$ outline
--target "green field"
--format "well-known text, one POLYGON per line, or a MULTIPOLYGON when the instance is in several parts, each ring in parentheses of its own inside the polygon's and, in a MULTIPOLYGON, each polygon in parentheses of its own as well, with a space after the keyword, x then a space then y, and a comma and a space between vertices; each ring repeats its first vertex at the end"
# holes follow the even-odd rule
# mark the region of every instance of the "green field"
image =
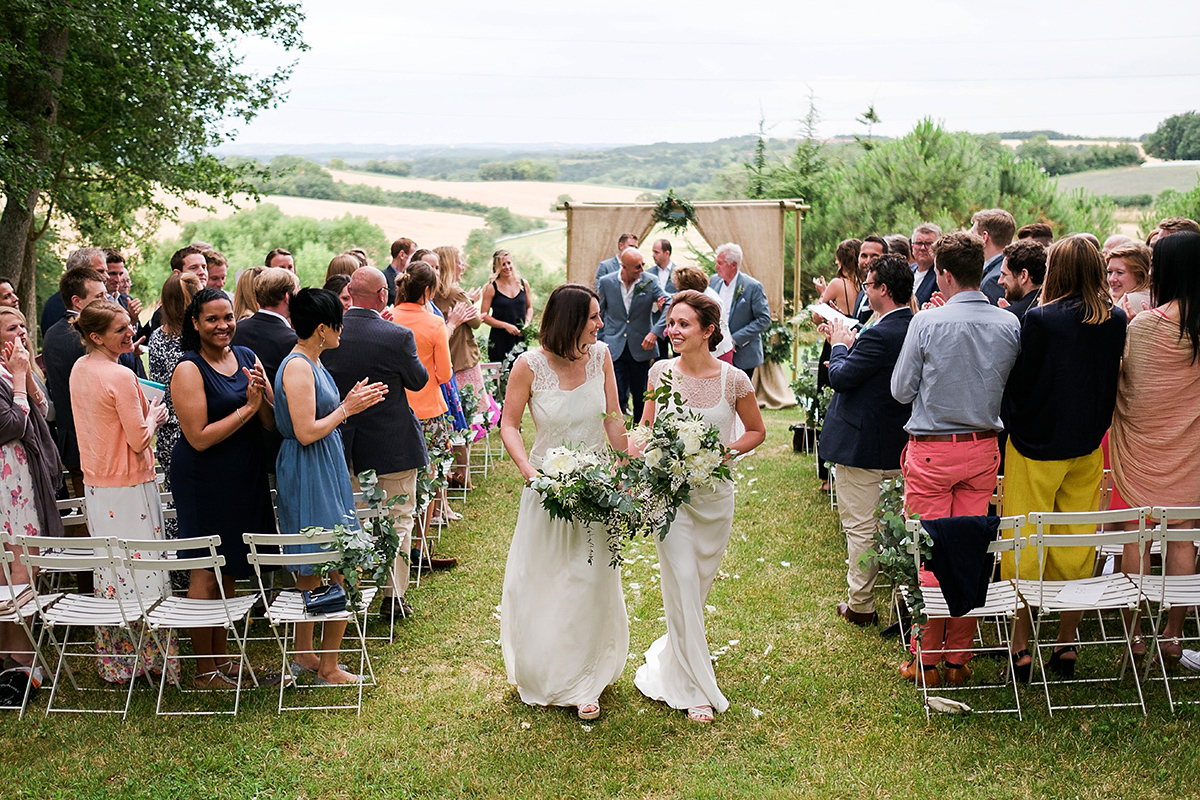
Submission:
MULTIPOLYGON (((819 492, 812 457, 791 453, 788 427, 800 414, 795 410, 765 413, 769 438, 741 472, 732 540, 709 599, 707 624, 718 680, 733 706, 704 728, 636 691, 631 678, 645 648, 664 631, 654 544, 642 541, 631 549, 623 577, 630 620, 630 664, 619 681, 602 695, 603 716, 585 727, 570 710, 526 707, 505 680, 495 613, 521 486, 520 476, 506 459, 461 506, 465 519, 446 530, 440 549, 461 559, 458 569, 433 575, 409 592, 418 614, 400 625, 396 643, 371 645, 380 685, 367 691, 362 717, 342 712, 276 714, 273 692, 251 692, 238 718, 155 718, 149 690, 138 691, 129 720, 79 715, 42 716, 44 693, 24 720, 4 716, 0 758, 7 766, 0 797, 97 798, 651 797, 950 798, 1177 798, 1193 796, 1200 777, 1200 746, 1194 710, 1168 713, 1161 685, 1148 687, 1149 718, 1132 709, 1093 709, 1048 715, 1038 691, 1025 691, 1025 720, 1010 716, 937 717, 927 723, 914 689, 894 673, 903 656, 896 642, 840 622, 832 609, 845 595, 845 548, 826 494, 819 492)), ((1103 654, 1083 652, 1080 673, 1113 666, 1103 654)), ((274 644, 259 643, 255 660, 264 663, 274 644)), ((1112 689, 1095 688, 1088 696, 1109 697, 1112 689)))
POLYGON ((1194 188, 1200 175, 1200 167, 1194 166, 1130 167, 1084 172, 1060 176, 1057 181, 1060 188, 1066 190, 1081 188, 1098 195, 1126 195, 1149 194, 1155 196, 1167 188, 1185 191, 1194 188))

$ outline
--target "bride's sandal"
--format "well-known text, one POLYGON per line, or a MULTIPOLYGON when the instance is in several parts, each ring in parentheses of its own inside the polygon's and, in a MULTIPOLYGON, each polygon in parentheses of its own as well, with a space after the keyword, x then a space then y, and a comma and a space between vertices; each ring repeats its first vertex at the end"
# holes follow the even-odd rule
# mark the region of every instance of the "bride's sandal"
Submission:
POLYGON ((700 723, 710 723, 714 721, 714 715, 712 706, 707 706, 692 707, 687 710, 687 717, 690 721, 700 723))
POLYGON ((578 705, 577 708, 577 714, 580 720, 596 720, 600 715, 600 707, 597 701, 578 705))

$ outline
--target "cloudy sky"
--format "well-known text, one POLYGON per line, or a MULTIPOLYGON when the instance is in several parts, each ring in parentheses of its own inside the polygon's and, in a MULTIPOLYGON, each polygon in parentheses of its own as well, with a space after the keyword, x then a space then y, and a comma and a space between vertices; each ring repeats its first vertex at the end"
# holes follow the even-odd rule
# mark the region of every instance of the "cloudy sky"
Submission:
MULTIPOLYGON (((819 136, 864 132, 855 119, 872 104, 882 121, 874 130, 880 135, 902 135, 925 115, 941 120, 952 129, 979 132, 1026 129, 1052 129, 1087 136, 1135 136, 1151 131, 1163 117, 1200 107, 1200 2, 1077 2, 1012 0, 1000 3, 921 0, 680 2, 547 0, 303 0, 307 53, 300 54, 285 103, 237 131, 239 143, 465 144, 470 143, 633 143, 702 141, 756 132, 761 117, 770 136, 795 136, 811 94, 820 117, 819 136)), ((264 68, 285 56, 259 45, 247 50, 247 64, 264 68)))

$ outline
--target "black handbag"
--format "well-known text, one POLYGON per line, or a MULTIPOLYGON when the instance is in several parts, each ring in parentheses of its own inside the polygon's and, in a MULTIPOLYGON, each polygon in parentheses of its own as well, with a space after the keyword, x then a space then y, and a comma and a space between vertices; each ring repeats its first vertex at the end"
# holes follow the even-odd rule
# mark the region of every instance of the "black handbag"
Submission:
POLYGON ((345 611, 347 598, 343 585, 336 583, 332 583, 328 586, 313 590, 303 590, 301 594, 306 614, 331 614, 345 611))

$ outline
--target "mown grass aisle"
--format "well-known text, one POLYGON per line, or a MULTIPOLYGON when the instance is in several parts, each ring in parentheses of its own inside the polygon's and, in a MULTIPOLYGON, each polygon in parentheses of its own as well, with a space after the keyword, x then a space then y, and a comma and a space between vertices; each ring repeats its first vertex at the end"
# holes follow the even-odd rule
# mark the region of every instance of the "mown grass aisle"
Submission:
POLYGON ((1177 797, 1193 795, 1200 771, 1194 714, 1169 715, 1153 687, 1150 718, 1128 709, 1066 712, 1049 719, 1036 693, 1026 693, 1026 719, 986 716, 925 720, 915 691, 894 673, 901 656, 896 643, 839 622, 832 609, 843 596, 845 550, 827 496, 818 491, 811 457, 792 454, 788 426, 795 412, 767 412, 768 442, 743 465, 732 541, 709 601, 708 629, 719 683, 733 706, 708 727, 687 722, 684 714, 643 698, 631 681, 642 652, 664 629, 652 541, 636 544, 624 573, 633 657, 619 683, 602 696, 603 716, 583 725, 570 709, 527 708, 504 680, 496 608, 520 490, 519 475, 505 460, 463 507, 465 519, 446 532, 441 549, 460 558, 457 570, 433 575, 410 595, 418 616, 400 625, 396 644, 372 646, 380 685, 368 691, 360 719, 351 713, 275 714, 271 692, 250 694, 238 719, 155 719, 149 695, 136 698, 128 722, 76 714, 43 719, 44 694, 26 719, 0 717, 0 757, 5 765, 2 797, 398 797, 419 796, 592 797, 596 796, 1003 797, 1177 797))

